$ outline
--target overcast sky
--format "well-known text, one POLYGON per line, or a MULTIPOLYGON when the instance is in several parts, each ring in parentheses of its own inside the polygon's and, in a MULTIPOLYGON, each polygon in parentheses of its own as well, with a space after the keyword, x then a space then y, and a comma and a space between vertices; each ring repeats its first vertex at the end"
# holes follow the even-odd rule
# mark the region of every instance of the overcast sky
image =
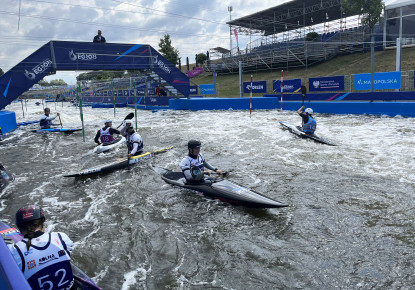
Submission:
MULTIPOLYGON (((166 34, 170 34, 173 47, 179 50, 183 65, 186 61, 188 56, 190 63, 194 63, 195 53, 206 53, 209 49, 220 46, 229 49, 230 44, 229 35, 229 26, 225 24, 229 19, 228 5, 233 7, 232 19, 234 19, 276 6, 287 1, 283 0, 172 0, 0 0, 0 67, 5 72, 10 69, 50 40, 85 41, 92 41, 99 28, 108 42, 139 44, 148 44, 158 50, 160 40, 166 34)), ((59 72, 45 80, 62 78, 69 84, 76 84, 75 76, 81 72, 59 72)), ((248 35, 239 34, 239 46, 243 48, 250 39, 248 35)), ((237 41, 233 38, 233 48, 237 41)), ((254 36, 252 40, 261 36, 254 36)))

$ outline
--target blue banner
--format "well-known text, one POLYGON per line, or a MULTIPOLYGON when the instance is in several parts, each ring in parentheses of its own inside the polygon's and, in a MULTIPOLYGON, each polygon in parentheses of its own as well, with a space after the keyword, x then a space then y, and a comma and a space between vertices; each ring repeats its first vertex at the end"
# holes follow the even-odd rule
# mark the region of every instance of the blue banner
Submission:
POLYGON ((311 78, 309 78, 309 91, 344 91, 344 76, 330 76, 332 77, 311 78))
MULTIPOLYGON (((252 93, 266 93, 267 90, 266 81, 255 81, 257 82, 252 82, 252 93)), ((251 82, 243 82, 244 92, 245 93, 250 93, 251 91, 251 82)))
POLYGON ((189 77, 180 71, 176 66, 172 64, 151 46, 139 44, 128 44, 106 43, 105 45, 89 42, 54 41, 50 41, 3 75, 0 78, 0 109, 2 109, 27 90, 46 76, 60 70, 66 71, 81 70, 146 70, 151 69, 169 84, 186 97, 189 95, 189 77))
POLYGON ((201 94, 215 94, 215 85, 213 84, 201 84, 200 87, 201 94))
MULTIPOLYGON (((283 92, 298 92, 300 89, 301 91, 301 79, 292 79, 290 80, 283 80, 283 92)), ((273 92, 281 92, 281 81, 279 80, 273 80, 273 92)))
MULTIPOLYGON (((390 72, 374 73, 374 90, 389 89, 401 89, 401 72, 400 71, 396 72, 390 72)), ((371 90, 371 73, 365 74, 358 74, 354 75, 354 90, 371 90)))
POLYGON ((198 94, 198 91, 197 86, 189 86, 190 94, 198 94))

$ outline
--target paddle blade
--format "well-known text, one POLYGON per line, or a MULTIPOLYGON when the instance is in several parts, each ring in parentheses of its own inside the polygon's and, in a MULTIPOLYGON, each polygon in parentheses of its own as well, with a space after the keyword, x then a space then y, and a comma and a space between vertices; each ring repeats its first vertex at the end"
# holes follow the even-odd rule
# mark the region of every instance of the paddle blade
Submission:
POLYGON ((132 112, 128 114, 124 119, 124 120, 131 119, 134 117, 134 113, 132 112))
POLYGON ((23 235, 16 229, 10 226, 3 222, 0 222, 0 233, 3 237, 4 238, 12 239, 16 243, 22 240, 23 239, 23 235))

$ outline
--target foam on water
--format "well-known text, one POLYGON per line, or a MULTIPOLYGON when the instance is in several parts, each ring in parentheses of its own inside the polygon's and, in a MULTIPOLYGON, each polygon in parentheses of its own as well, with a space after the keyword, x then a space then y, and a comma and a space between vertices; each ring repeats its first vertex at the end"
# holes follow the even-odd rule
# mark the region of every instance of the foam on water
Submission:
MULTIPOLYGON (((73 260, 105 289, 189 289, 200 287, 215 287, 223 289, 284 288, 357 288, 406 287, 410 284, 415 253, 413 244, 415 207, 414 201, 415 165, 411 158, 415 142, 412 118, 315 114, 318 124, 316 134, 337 144, 333 147, 302 139, 282 129, 279 120, 298 125, 302 120, 294 111, 253 111, 251 119, 248 111, 137 111, 139 131, 144 140, 145 150, 152 150, 174 145, 174 149, 150 159, 149 163, 177 171, 179 162, 186 153, 188 139, 202 140, 202 152, 209 163, 225 171, 232 169, 229 179, 278 200, 289 203, 290 207, 279 210, 248 210, 205 198, 166 184, 147 167, 147 162, 103 176, 82 179, 64 178, 64 174, 95 166, 126 155, 124 146, 106 154, 85 156, 94 146, 93 138, 105 119, 111 118, 115 128, 133 108, 117 108, 115 118, 113 109, 83 107, 86 143, 80 131, 70 135, 59 134, 37 134, 29 131, 38 128, 38 123, 14 130, 0 145, 1 163, 15 175, 16 180, 5 189, 0 198, 1 217, 12 224, 15 210, 26 203, 40 203, 46 210, 49 218, 48 229, 65 232, 75 241, 73 260)), ((50 106, 52 113, 60 111, 63 127, 81 127, 79 109, 65 103, 50 106)), ((23 120, 20 104, 12 104, 5 108, 16 112, 18 122, 37 120, 44 111, 30 100, 23 120)))

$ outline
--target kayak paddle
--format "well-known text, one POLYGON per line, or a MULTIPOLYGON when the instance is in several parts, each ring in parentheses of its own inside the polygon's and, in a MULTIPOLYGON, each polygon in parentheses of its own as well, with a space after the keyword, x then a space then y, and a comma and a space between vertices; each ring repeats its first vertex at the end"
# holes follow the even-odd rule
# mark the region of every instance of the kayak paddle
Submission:
MULTIPOLYGON (((123 122, 124 121, 128 119, 132 119, 134 117, 134 113, 130 113, 124 118, 123 122)), ((122 123, 116 128, 118 129, 123 123, 122 123)))

